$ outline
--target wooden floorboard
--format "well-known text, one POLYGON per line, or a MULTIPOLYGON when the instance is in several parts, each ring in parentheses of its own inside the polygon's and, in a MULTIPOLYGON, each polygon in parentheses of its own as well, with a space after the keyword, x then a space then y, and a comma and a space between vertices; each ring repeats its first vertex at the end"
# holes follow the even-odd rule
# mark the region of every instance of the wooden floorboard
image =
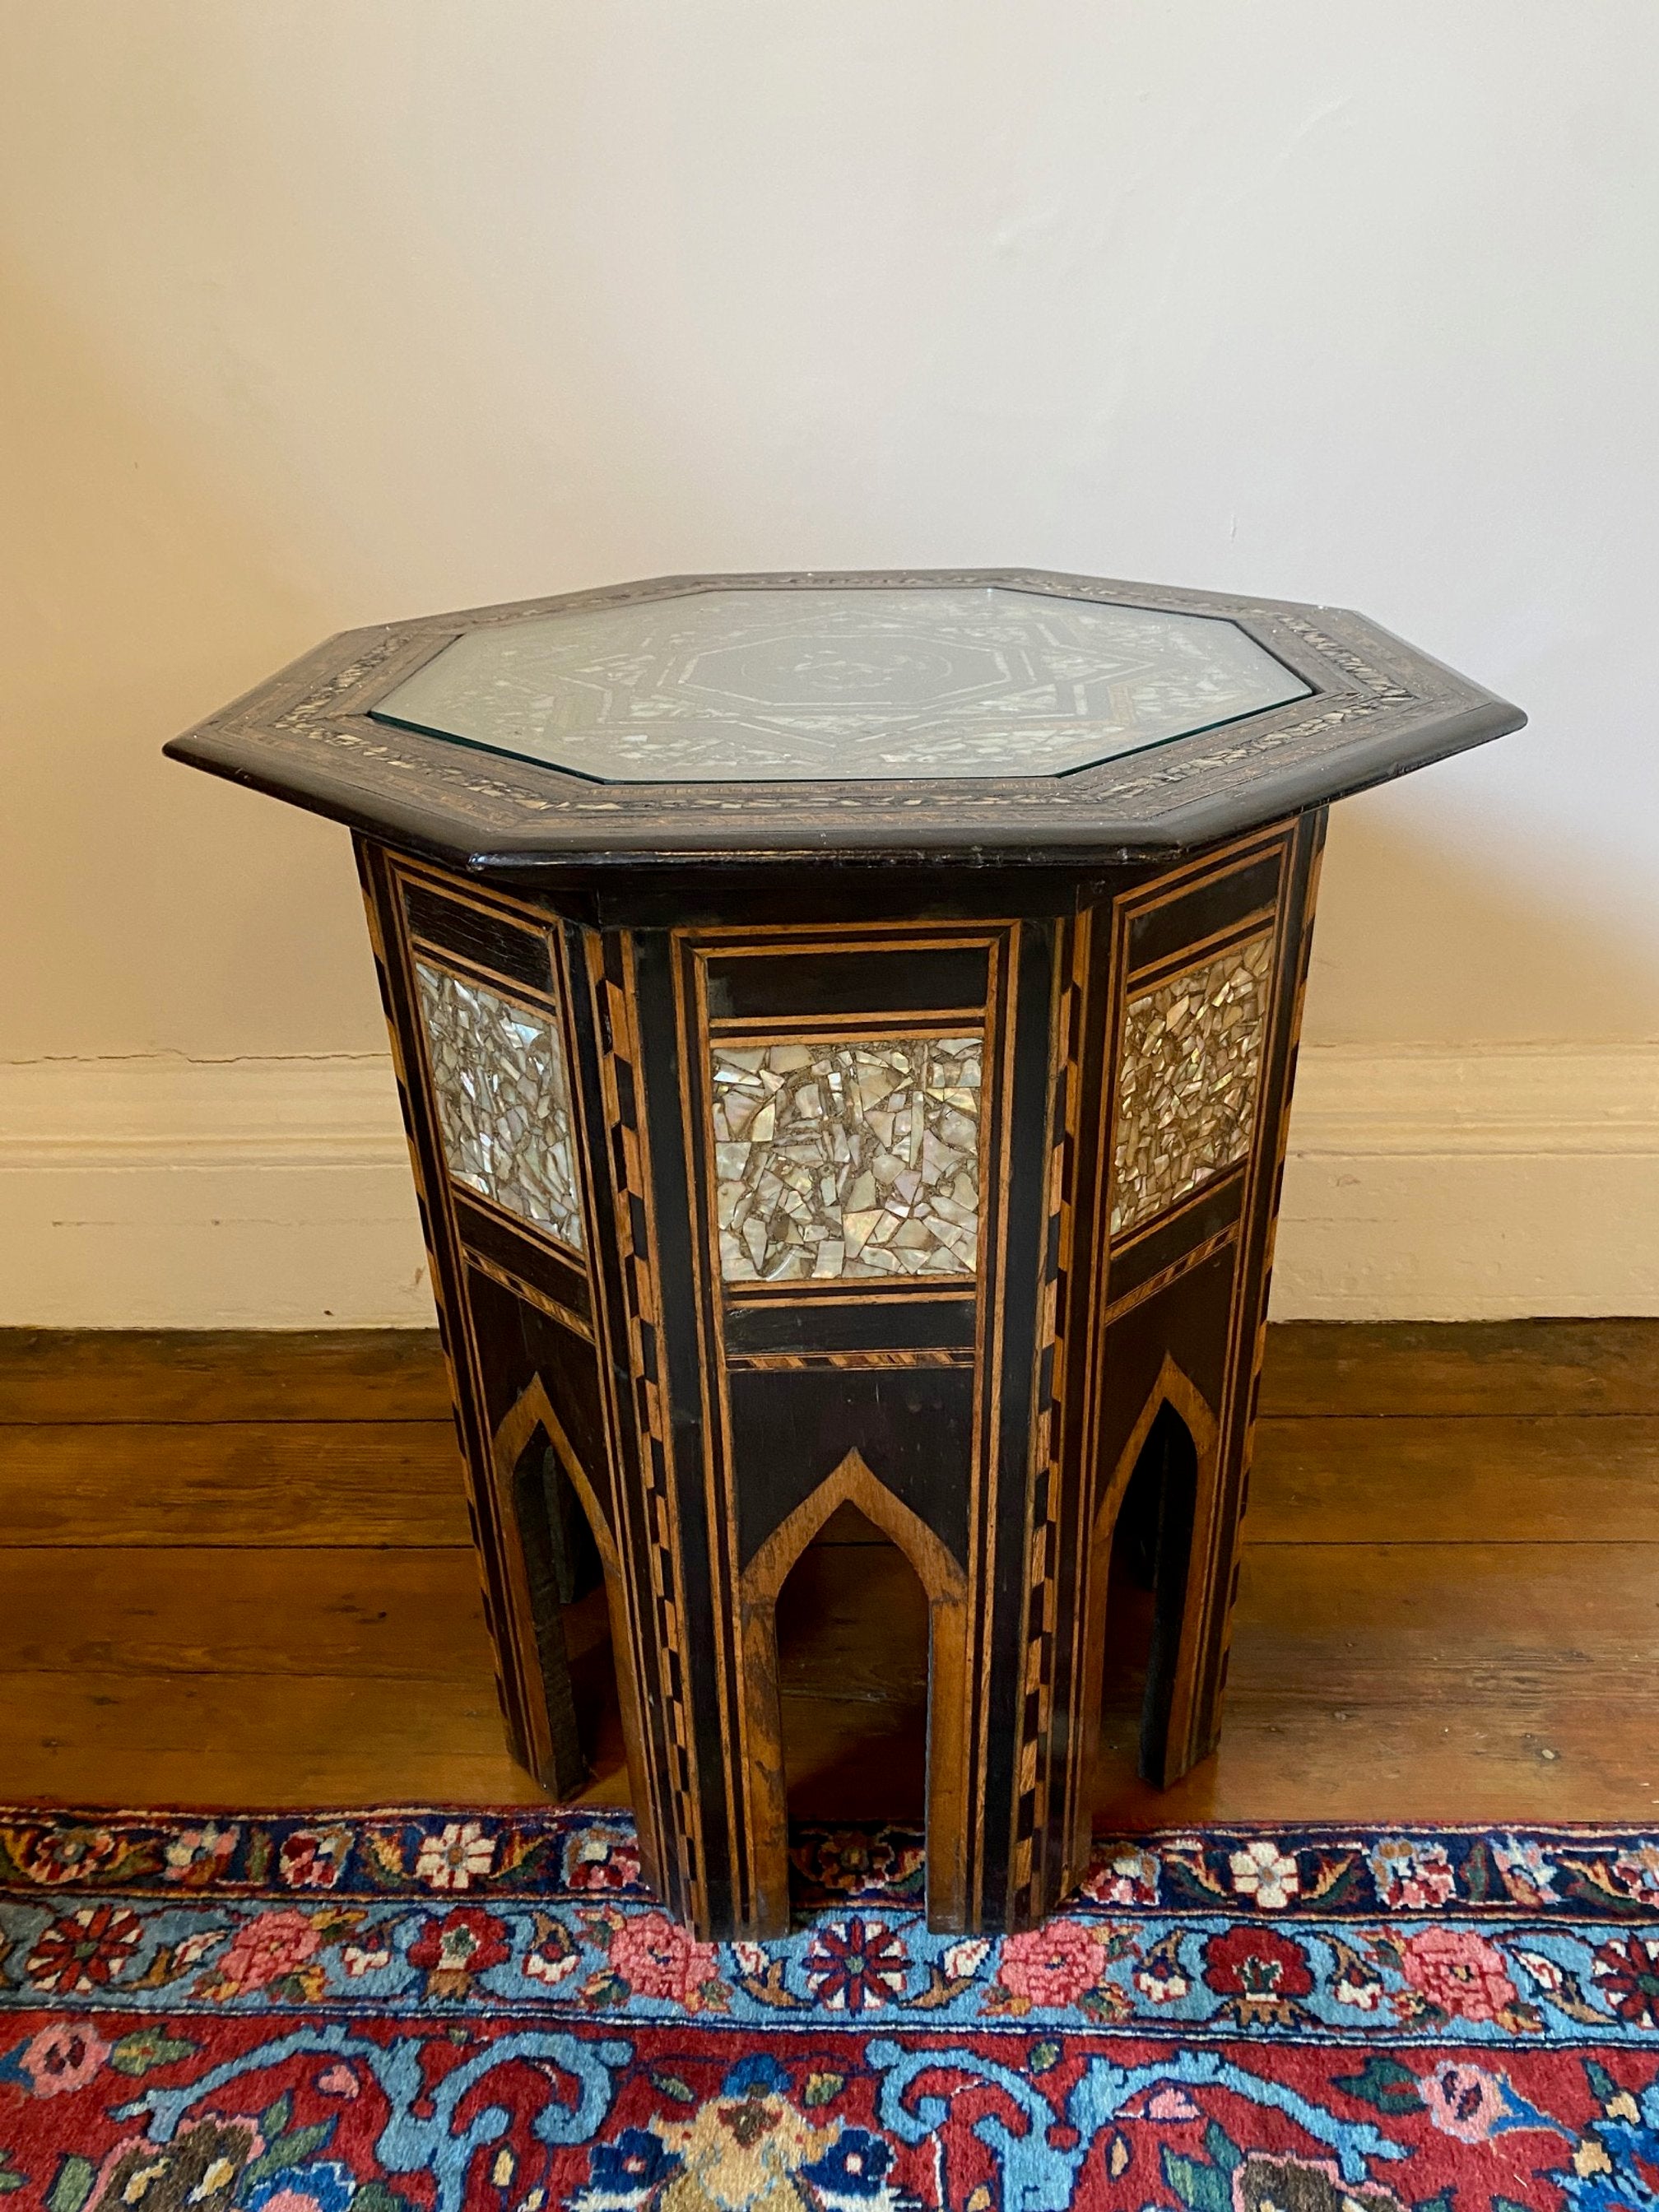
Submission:
POLYGON ((1395 1322, 1360 1324, 1288 1323, 1269 1328, 1260 1409, 1271 1415, 1456 1416, 1603 1414, 1659 1414, 1659 1322, 1644 1317, 1583 1320, 1531 1320, 1462 1324, 1395 1322))
MULTIPOLYGON (((228 1332, 0 1329, 0 1422, 108 1421, 447 1420, 450 1407, 435 1331, 228 1332)), ((1659 1322, 1617 1318, 1471 1323, 1287 1323, 1269 1328, 1261 1410, 1273 1416, 1659 1413, 1659 1322)))
MULTIPOLYGON (((1659 1796, 1659 1669, 1654 1668, 1659 1548, 1604 1544, 1542 1572, 1534 1547, 1259 1547, 1247 1553, 1233 1649, 1226 1734, 1219 1759, 1167 1798, 1133 1781, 1133 1706, 1120 1697, 1107 1728, 1118 1754, 1103 1818, 1648 1819, 1659 1796)), ((0 1579, 0 1606, 18 1627, 0 1683, 0 1765, 8 1796, 59 1795, 89 1802, 364 1802, 427 1795, 441 1802, 533 1802, 537 1793, 505 1760, 470 1558, 456 1552, 374 1555, 391 1571, 369 1598, 355 1583, 364 1554, 341 1555, 320 1582, 315 1552, 144 1554, 123 1577, 112 1553, 46 1554, 63 1571, 19 1608, 23 1577, 0 1579), (204 1577, 228 1566, 222 1589, 204 1577)), ((796 1811, 915 1814, 925 1717, 913 1634, 902 1622, 902 1563, 848 1547, 811 1560, 801 1594, 818 1634, 787 1655, 782 1683, 796 1811)), ((614 1802, 623 1791, 615 1745, 596 1796, 614 1802)))
POLYGON ((227 1552, 194 1547, 137 1548, 66 1547, 40 1551, 0 1551, 0 1619, 5 1625, 0 1663, 16 1675, 36 1672, 280 1677, 325 1674, 403 1684, 489 1679, 489 1661, 476 1567, 470 1547, 373 1551, 279 1547, 227 1552))
MULTIPOLYGON (((504 1752, 438 1350, 425 1333, 265 1336, 4 1332, 0 1341, 0 1798, 82 1803, 258 1805, 538 1802, 541 1794, 504 1752)), ((1305 1324, 1272 1331, 1222 1751, 1164 1796, 1134 1779, 1134 1624, 1124 1610, 1109 1680, 1106 1826, 1217 1819, 1512 1821, 1659 1817, 1659 1322, 1599 1322, 1350 1328, 1305 1324)), ((836 1522, 793 1583, 780 1657, 792 1800, 798 1813, 917 1813, 925 1734, 915 1589, 904 1565, 861 1524, 836 1522)), ((619 1802, 625 1791, 615 1722, 593 1704, 605 1656, 591 1607, 571 1624, 597 1758, 590 1802, 619 1802)))
POLYGON ((928 1622, 927 1597, 915 1573, 890 1541, 869 1542, 875 1531, 856 1515, 842 1541, 811 1547, 787 1583, 778 1614, 779 1673, 789 1805, 795 1817, 921 1819, 925 1806, 928 1622))
POLYGON ((1249 1541, 1318 1545, 1419 1540, 1474 1544, 1496 1539, 1554 1545, 1605 1539, 1659 1540, 1659 1417, 1560 1417, 1279 1419, 1259 1424, 1247 1526, 1249 1541))
POLYGON ((1528 1545, 1407 1543, 1321 1547, 1247 1546, 1242 1567, 1231 1679, 1273 1690, 1291 1708, 1398 1704, 1404 1696, 1418 1709, 1527 1697, 1546 1684, 1571 1693, 1607 1693, 1604 1735, 1629 1734, 1645 1760, 1650 1743, 1638 1742, 1633 1708, 1659 1698, 1659 1544, 1605 1541, 1562 1548, 1528 1545))
MULTIPOLYGON (((0 1425, 0 1521, 13 1544, 263 1544, 285 1540, 320 1546, 466 1543, 459 1458, 450 1423, 228 1422, 0 1425)), ((1249 1526, 1251 1541, 1355 1542, 1431 1535, 1443 1540, 1480 1541, 1493 1534, 1548 1543, 1591 1540, 1612 1527, 1630 1536, 1659 1538, 1659 1416, 1273 1417, 1258 1424, 1249 1526)))
POLYGON ((447 1386, 435 1331, 393 1329, 305 1332, 48 1330, 0 1328, 0 1422, 315 1421, 450 1420, 447 1386))
MULTIPOLYGON (((1473 1705, 1457 1717, 1430 1719, 1401 1704, 1324 1715, 1285 1710, 1273 1689, 1258 1694, 1242 1686, 1230 1695, 1223 1743, 1213 1757, 1166 1794, 1133 1778, 1132 1738, 1119 1737, 1113 1777, 1094 1813, 1097 1829, 1178 1826, 1191 1822, 1256 1820, 1269 1821, 1336 1820, 1378 1825, 1475 1822, 1501 1825, 1602 1820, 1659 1827, 1659 1799, 1651 1753, 1607 1741, 1604 1707, 1595 1698, 1558 1700, 1538 1711, 1495 1711, 1473 1705)), ((1645 1730, 1650 1744, 1656 1713, 1647 1705, 1630 1717, 1630 1731, 1645 1730)))
POLYGON ((545 1802, 532 1778, 512 1765, 504 1747, 488 1666, 410 1687, 356 1674, 270 1676, 78 1671, 73 1674, 0 1674, 0 1767, 6 1800, 135 1806, 177 1804, 237 1808, 433 1802, 509 1803, 545 1802))
POLYGON ((207 1546, 465 1545, 469 1541, 459 1455, 448 1420, 386 1423, 265 1422, 27 1425, 0 1427, 0 1525, 14 1545, 207 1546))

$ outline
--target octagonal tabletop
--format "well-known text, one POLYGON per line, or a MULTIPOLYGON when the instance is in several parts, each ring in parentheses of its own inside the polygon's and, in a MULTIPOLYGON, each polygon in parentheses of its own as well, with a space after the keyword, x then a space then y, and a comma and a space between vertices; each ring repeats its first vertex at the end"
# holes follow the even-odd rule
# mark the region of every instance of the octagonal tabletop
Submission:
POLYGON ((529 871, 626 860, 921 856, 1011 863, 1164 856, 1327 800, 1521 726, 1520 712, 1349 611, 1024 572, 678 578, 346 633, 169 746, 171 755, 474 870, 529 871))
POLYGON ((611 608, 569 609, 470 633, 447 647, 370 710, 375 718, 607 781, 790 781, 1065 774, 1309 695, 1309 685, 1230 620, 986 586, 715 589, 611 608))

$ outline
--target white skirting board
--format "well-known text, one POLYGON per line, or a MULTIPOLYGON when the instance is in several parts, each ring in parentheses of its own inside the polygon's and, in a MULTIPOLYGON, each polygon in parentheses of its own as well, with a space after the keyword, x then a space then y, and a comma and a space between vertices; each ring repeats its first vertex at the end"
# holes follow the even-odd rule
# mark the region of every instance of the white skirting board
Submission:
MULTIPOLYGON (((172 1057, 0 1064, 0 1324, 59 1327, 290 1328, 431 1324, 430 1298, 389 1063, 378 1054, 199 1061, 172 1057)), ((1471 1049, 1310 1048, 1303 1053, 1273 1285, 1276 1318, 1498 1318, 1538 1315, 1659 1314, 1659 1047, 1471 1049)))

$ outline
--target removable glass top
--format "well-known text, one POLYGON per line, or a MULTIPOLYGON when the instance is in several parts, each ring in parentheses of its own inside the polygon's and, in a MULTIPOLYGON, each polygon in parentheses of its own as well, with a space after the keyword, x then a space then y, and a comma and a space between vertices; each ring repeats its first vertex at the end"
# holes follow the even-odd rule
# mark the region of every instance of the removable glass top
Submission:
POLYGON ((1058 775, 1304 697, 1311 689, 1231 620, 1077 599, 1003 586, 825 586, 714 589, 504 622, 459 638, 370 710, 375 719, 609 782, 750 781, 1058 775))

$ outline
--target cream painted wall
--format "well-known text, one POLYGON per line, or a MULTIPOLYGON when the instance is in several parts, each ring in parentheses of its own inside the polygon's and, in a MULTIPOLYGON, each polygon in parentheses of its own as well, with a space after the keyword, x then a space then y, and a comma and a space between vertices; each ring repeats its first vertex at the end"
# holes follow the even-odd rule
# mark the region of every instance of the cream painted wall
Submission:
POLYGON ((0 386, 7 480, 0 511, 0 712, 8 804, 0 811, 0 1061, 361 1054, 381 1043, 343 836, 159 762, 161 740, 332 628, 674 568, 1024 562, 1355 604, 1528 706, 1526 734, 1342 809, 1333 836, 1309 1025, 1316 1046, 1612 1048, 1659 1036, 1659 796, 1647 643, 1659 599, 1653 234, 1659 205, 1659 18, 1648 0, 0 0, 0 386))

